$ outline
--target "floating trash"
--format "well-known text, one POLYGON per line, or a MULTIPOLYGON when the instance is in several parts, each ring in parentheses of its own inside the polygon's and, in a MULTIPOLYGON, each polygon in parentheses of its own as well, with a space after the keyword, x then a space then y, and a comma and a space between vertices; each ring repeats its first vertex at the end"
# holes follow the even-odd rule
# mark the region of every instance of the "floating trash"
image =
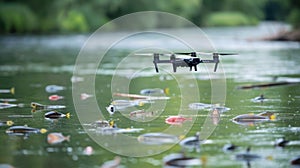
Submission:
POLYGON ((7 117, 12 118, 33 118, 33 115, 10 115, 7 117))
POLYGON ((171 116, 165 119, 165 123, 172 125, 180 125, 184 123, 186 121, 192 121, 192 118, 188 118, 181 116, 171 116))
POLYGON ((233 144, 225 144, 222 149, 223 149, 224 152, 234 151, 239 147, 233 144))
POLYGON ((0 126, 11 126, 15 123, 13 121, 9 120, 7 121, 0 121, 0 126))
POLYGON ((154 100, 169 100, 170 98, 171 97, 159 96, 149 96, 134 94, 119 93, 115 93, 112 95, 116 96, 129 98, 138 99, 154 100))
POLYGON ((157 94, 167 94, 168 96, 169 92, 169 88, 162 89, 158 88, 155 88, 151 89, 144 89, 140 91, 140 94, 144 95, 157 94))
POLYGON ((101 168, 118 168, 120 166, 121 162, 121 157, 117 156, 114 158, 114 160, 107 161, 101 165, 101 168))
POLYGON ((192 166, 201 166, 199 165, 204 164, 206 163, 201 163, 206 159, 202 159, 193 157, 187 157, 182 153, 173 153, 168 155, 163 158, 163 163, 165 168, 185 167, 192 166))
POLYGON ((52 101, 56 101, 59 100, 64 99, 64 96, 54 95, 52 95, 47 98, 52 101))
POLYGON ((101 127, 97 128, 96 132, 99 133, 103 134, 104 135, 108 135, 122 133, 134 133, 139 132, 145 130, 142 128, 118 128, 115 126, 111 127, 101 127))
POLYGON ((201 103, 193 103, 189 104, 189 109, 194 110, 201 110, 212 111, 216 109, 220 112, 218 113, 223 113, 230 110, 230 108, 218 105, 217 103, 216 105, 201 103))
POLYGON ((41 110, 48 110, 63 109, 67 107, 63 105, 45 105, 34 102, 31 103, 32 111, 33 112, 35 112, 41 110))
POLYGON ((211 120, 214 125, 218 125, 218 124, 220 121, 220 112, 216 109, 215 109, 211 112, 210 116, 211 120))
POLYGON ((189 108, 192 110, 200 110, 209 109, 213 106, 211 104, 199 103, 191 103, 190 105, 189 103, 189 108))
POLYGON ((148 103, 148 101, 142 100, 115 100, 110 103, 115 106, 120 108, 124 108, 136 106, 142 106, 146 103, 148 103))
POLYGON ((123 110, 130 107, 138 106, 142 106, 146 103, 149 103, 149 101, 145 100, 115 100, 113 101, 112 101, 110 105, 107 107, 106 108, 106 109, 111 115, 115 113, 115 111, 123 110))
POLYGON ((192 151, 196 150, 196 152, 200 152, 200 142, 201 144, 200 136, 200 132, 198 132, 194 135, 196 136, 188 137, 186 138, 181 141, 180 141, 179 145, 183 147, 183 148, 190 149, 188 150, 192 151))
POLYGON ((139 118, 152 117, 154 114, 153 110, 152 112, 148 112, 143 109, 141 110, 137 110, 130 112, 130 118, 139 118))
POLYGON ((231 110, 230 108, 222 106, 218 106, 210 108, 210 110, 217 110, 219 113, 223 113, 228 111, 231 110))
POLYGON ((9 98, 0 98, 0 101, 5 102, 13 102, 17 101, 17 99, 9 98))
POLYGON ((261 103, 265 101, 266 99, 262 93, 261 95, 250 100, 253 102, 256 103, 261 103))
POLYGON ((300 156, 298 156, 294 158, 290 161, 290 164, 296 166, 300 166, 300 156))
POLYGON ((64 141, 70 141, 70 136, 71 135, 65 136, 61 133, 53 132, 55 133, 49 133, 47 136, 47 141, 48 143, 53 145, 56 144, 62 143, 64 141))
POLYGON ((245 114, 239 115, 233 118, 232 121, 237 124, 244 125, 253 125, 257 123, 273 120, 275 120, 275 118, 276 118, 274 114, 269 112, 264 112, 256 115, 254 114, 245 114))
POLYGON ((34 128, 26 126, 13 126, 9 128, 6 131, 7 134, 12 135, 18 135, 16 136, 20 135, 23 136, 23 135, 27 136, 32 133, 46 133, 47 131, 48 130, 41 128, 43 129, 34 128))
POLYGON ((114 121, 100 120, 98 120, 88 125, 95 127, 113 127, 114 123, 114 121))
POLYGON ((144 128, 136 128, 130 127, 132 128, 120 128, 115 132, 118 133, 134 133, 139 132, 144 130, 144 128))
POLYGON ((85 147, 83 151, 83 155, 85 155, 89 156, 93 154, 94 152, 93 148, 90 146, 86 146, 88 147, 85 147))
POLYGON ((70 118, 70 113, 68 113, 64 114, 56 111, 51 111, 46 113, 45 113, 44 117, 46 118, 44 119, 50 119, 50 120, 62 118, 70 118))
POLYGON ((82 77, 76 76, 72 76, 70 80, 73 84, 74 83, 83 82, 84 80, 84 78, 82 77))
POLYGON ((108 105, 110 106, 106 107, 106 110, 110 113, 108 114, 113 115, 115 113, 116 109, 114 105, 108 105))
POLYGON ((290 141, 285 139, 285 137, 281 137, 283 138, 276 139, 274 146, 277 147, 285 147, 290 141))
POLYGON ((54 85, 49 85, 45 87, 45 91, 49 93, 55 93, 66 89, 65 88, 64 86, 54 85))
POLYGON ((13 87, 10 89, 0 89, 0 93, 8 93, 15 94, 15 88, 13 87))
POLYGON ((290 82, 284 81, 286 82, 277 82, 262 84, 258 84, 250 85, 240 86, 236 88, 238 89, 252 89, 265 88, 277 86, 290 85, 292 85, 299 84, 300 82, 290 82))
POLYGON ((4 103, 0 103, 0 109, 3 109, 15 107, 24 107, 24 104, 20 103, 21 104, 16 104, 4 103))
POLYGON ((80 96, 81 101, 82 100, 85 100, 91 97, 93 97, 93 95, 85 93, 82 93, 80 96))
POLYGON ((181 139, 177 137, 178 136, 162 133, 146 133, 141 135, 137 138, 140 143, 151 145, 170 144, 175 143, 176 143, 181 139))

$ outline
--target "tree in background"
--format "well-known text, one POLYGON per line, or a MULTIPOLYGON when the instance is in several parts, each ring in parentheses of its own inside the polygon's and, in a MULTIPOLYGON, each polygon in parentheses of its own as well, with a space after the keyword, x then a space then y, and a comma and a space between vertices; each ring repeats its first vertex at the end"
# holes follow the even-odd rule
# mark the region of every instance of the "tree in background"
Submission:
MULTIPOLYGON (((280 0, 224 0, 220 1, 204 0, 189 0, 188 2, 180 0, 155 0, 151 1, 147 0, 92 0, 88 1, 78 0, 55 0, 49 1, 25 0, 0 0, 0 33, 77 33, 90 32, 94 31, 102 25, 113 19, 133 12, 146 11, 158 11, 169 12, 183 17, 200 26, 232 26, 257 24, 261 20, 270 20, 287 21, 292 24, 295 28, 299 27, 300 13, 300 0, 288 0, 284 1, 280 0)), ((155 25, 164 21, 157 22, 157 18, 151 18, 148 23, 157 26, 163 27, 163 25, 155 25)))

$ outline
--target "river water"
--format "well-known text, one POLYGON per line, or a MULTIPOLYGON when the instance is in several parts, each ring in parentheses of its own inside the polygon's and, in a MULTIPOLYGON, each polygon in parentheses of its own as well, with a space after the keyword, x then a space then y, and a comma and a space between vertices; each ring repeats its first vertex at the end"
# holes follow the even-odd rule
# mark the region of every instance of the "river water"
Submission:
MULTIPOLYGON (((211 73, 213 66, 200 64, 197 72, 191 72, 186 68, 178 68, 177 74, 173 73, 170 64, 159 65, 161 72, 156 74, 153 66, 152 57, 146 57, 130 55, 131 51, 137 51, 146 44, 155 44, 177 52, 187 49, 154 33, 130 38, 113 46, 112 52, 107 52, 100 64, 88 63, 78 75, 87 78, 94 74, 94 91, 87 94, 92 94, 103 115, 93 114, 88 100, 79 100, 78 93, 85 91, 77 88, 76 84, 70 82, 78 54, 90 35, 4 36, 0 37, 1 48, 0 53, 0 89, 15 88, 15 94, 0 94, 0 98, 18 99, 11 104, 23 104, 18 107, 0 109, 0 121, 12 120, 15 125, 48 129, 46 134, 33 134, 28 137, 9 135, 4 132, 9 126, 0 126, 0 164, 9 164, 15 167, 99 167, 105 162, 120 155, 122 167, 163 167, 163 157, 172 153, 177 153, 183 151, 178 144, 154 154, 150 152, 147 157, 130 157, 122 154, 122 150, 131 150, 137 153, 143 150, 143 145, 125 147, 116 145, 120 150, 99 143, 98 138, 122 139, 120 135, 102 135, 97 138, 93 137, 94 133, 90 134, 83 124, 89 124, 82 119, 82 112, 78 113, 78 109, 86 108, 86 113, 93 117, 94 121, 104 118, 114 120, 119 128, 144 128, 141 132, 127 134, 133 137, 137 137, 142 134, 152 132, 161 132, 166 129, 185 130, 186 136, 192 136, 205 127, 203 123, 209 114, 206 110, 192 111, 183 102, 214 103, 212 93, 213 81, 221 78, 225 83, 220 94, 225 93, 225 98, 220 102, 231 110, 221 113, 219 120, 205 142, 201 146, 200 152, 186 152, 187 157, 206 158, 206 163, 201 167, 289 167, 291 159, 300 155, 300 89, 298 84, 242 90, 236 88, 246 85, 262 84, 274 82, 300 82, 300 44, 296 42, 271 42, 254 40, 263 36, 269 36, 288 26, 277 23, 264 23, 257 26, 249 27, 219 28, 206 28, 202 29, 215 50, 220 51, 240 53, 238 56, 225 56, 221 58, 221 63, 216 74, 211 73), (158 105, 166 107, 162 109, 155 109, 157 113, 156 118, 142 121, 131 120, 128 116, 129 109, 123 113, 118 112, 111 116, 106 112, 105 108, 114 98, 111 94, 116 91, 122 91, 122 87, 114 89, 114 82, 124 81, 128 82, 130 93, 139 94, 140 89, 151 88, 170 88, 169 101, 158 105), (36 102, 49 105, 66 105, 65 109, 57 110, 63 113, 71 112, 70 119, 63 118, 57 121, 49 121, 44 118, 45 111, 32 113, 31 102, 36 102), (253 124, 237 124, 231 121, 236 115, 253 113, 257 114, 266 111, 272 112, 277 116, 275 120, 253 124), (178 115, 180 110, 185 117, 195 116, 192 123, 188 121, 180 125, 170 126, 163 121, 170 115, 178 115), (70 135, 70 140, 56 145, 47 144, 47 135, 52 132, 61 132, 65 136, 70 135), (65 90, 55 93, 65 98, 54 102, 47 99, 52 94, 45 91, 45 86, 54 84, 64 86, 65 90), (240 161, 235 158, 236 154, 245 152, 247 147, 251 147, 251 151, 262 158, 250 162, 240 161), (290 141, 285 148, 274 147, 275 140, 284 137, 290 141), (234 152, 223 152, 222 147, 230 142, 240 147, 234 152), (262 94, 268 99, 263 102, 254 103, 250 100, 262 94), (83 151, 87 146, 91 146, 94 152, 90 155, 85 155, 83 151), (199 97, 188 96, 191 89, 196 89, 195 93, 199 91, 199 97), (82 101, 80 107, 76 106, 75 101, 82 101), (124 59, 124 55, 129 55, 128 59, 124 59)), ((181 30, 169 30, 176 33, 183 32, 190 43, 198 43, 194 37, 195 29, 187 29, 181 30)), ((165 145, 151 146, 145 147, 154 150, 160 148, 164 149, 165 145)), ((105 34, 104 40, 112 38, 117 34, 105 34)), ((146 105, 138 108, 150 108, 153 106, 146 105)), ((210 49, 204 47, 205 51, 210 49)))

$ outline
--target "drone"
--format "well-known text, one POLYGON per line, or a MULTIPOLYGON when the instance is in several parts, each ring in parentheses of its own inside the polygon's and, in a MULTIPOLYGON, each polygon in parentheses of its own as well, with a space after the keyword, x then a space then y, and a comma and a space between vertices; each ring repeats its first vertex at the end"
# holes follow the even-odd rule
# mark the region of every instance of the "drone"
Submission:
POLYGON ((170 54, 166 53, 138 53, 134 55, 145 55, 149 56, 153 55, 153 62, 157 73, 159 72, 157 63, 158 64, 161 63, 171 63, 173 66, 173 71, 176 72, 178 66, 179 67, 189 67, 191 72, 194 67, 195 72, 196 70, 197 72, 197 65, 201 63, 215 63, 214 72, 216 72, 219 61, 219 56, 230 55, 239 55, 236 53, 221 53, 213 52, 215 53, 197 52, 183 52, 181 53, 174 53, 170 54), (214 58, 211 60, 204 60, 199 57, 199 55, 205 55, 211 56, 214 58), (161 61, 160 56, 167 56, 171 58, 168 60, 162 60, 161 61))

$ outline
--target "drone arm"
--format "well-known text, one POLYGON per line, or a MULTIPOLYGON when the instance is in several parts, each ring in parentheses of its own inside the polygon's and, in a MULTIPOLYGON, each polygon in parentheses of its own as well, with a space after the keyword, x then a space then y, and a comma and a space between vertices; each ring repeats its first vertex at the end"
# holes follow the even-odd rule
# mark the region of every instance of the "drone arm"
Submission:
POLYGON ((213 56, 213 60, 201 60, 203 64, 204 63, 215 63, 214 72, 216 72, 218 65, 219 61, 219 57, 217 56, 213 56))
POLYGON ((214 72, 216 72, 218 64, 218 62, 215 63, 214 72))

